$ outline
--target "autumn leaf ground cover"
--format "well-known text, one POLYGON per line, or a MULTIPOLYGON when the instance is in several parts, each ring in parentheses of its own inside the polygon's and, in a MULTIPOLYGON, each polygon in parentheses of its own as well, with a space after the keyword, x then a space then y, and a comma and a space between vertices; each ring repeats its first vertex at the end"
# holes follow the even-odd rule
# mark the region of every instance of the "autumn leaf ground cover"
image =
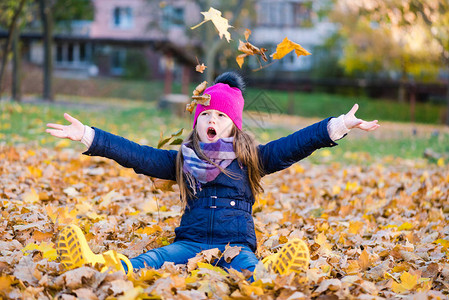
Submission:
MULTIPOLYGON (((137 175, 109 160, 81 155, 84 146, 74 143, 61 142, 43 134, 47 121, 63 120, 62 113, 67 110, 88 124, 112 131, 140 142, 156 145, 162 130, 166 136, 184 126, 188 130, 191 120, 173 117, 137 102, 110 101, 108 105, 83 102, 60 102, 53 106, 34 104, 2 104, 0 136, 0 193, 1 209, 0 232, 0 297, 16 299, 21 298, 149 299, 172 298, 190 299, 223 298, 244 299, 359 298, 363 299, 421 297, 425 299, 446 299, 449 294, 449 171, 447 167, 448 128, 434 126, 382 123, 380 129, 368 138, 353 131, 337 148, 320 150, 310 158, 283 171, 264 178, 265 193, 260 196, 253 208, 258 242, 257 255, 262 258, 277 251, 287 240, 297 237, 307 241, 311 254, 311 267, 302 278, 269 274, 261 268, 256 269, 256 281, 250 284, 246 279, 249 274, 232 271, 228 273, 214 266, 214 255, 203 255, 196 259, 196 265, 166 265, 160 270, 143 270, 129 278, 119 273, 100 273, 97 266, 88 266, 66 272, 58 261, 54 246, 58 231, 67 224, 77 224, 85 231, 90 247, 97 253, 112 249, 131 257, 150 249, 172 243, 181 212, 176 185, 174 192, 163 192, 155 189, 148 177, 137 175), (421 157, 426 147, 432 150, 430 158, 421 157)), ((262 142, 284 135, 316 120, 276 115, 262 115, 265 121, 263 129, 253 113, 247 125, 262 142)))

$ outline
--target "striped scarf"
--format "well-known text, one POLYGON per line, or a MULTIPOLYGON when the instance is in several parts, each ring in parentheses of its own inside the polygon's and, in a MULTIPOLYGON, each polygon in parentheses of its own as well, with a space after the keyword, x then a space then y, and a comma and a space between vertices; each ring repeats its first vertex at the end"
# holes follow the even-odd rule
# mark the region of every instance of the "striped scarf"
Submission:
MULTIPOLYGON (((207 161, 201 159, 189 145, 183 144, 181 150, 184 158, 183 171, 192 175, 199 183, 206 183, 212 181, 220 174, 221 170, 217 167, 207 161)), ((206 143, 200 142, 200 147, 203 152, 210 160, 224 169, 229 166, 236 157, 233 146, 233 137, 219 139, 217 142, 211 143, 206 143)))

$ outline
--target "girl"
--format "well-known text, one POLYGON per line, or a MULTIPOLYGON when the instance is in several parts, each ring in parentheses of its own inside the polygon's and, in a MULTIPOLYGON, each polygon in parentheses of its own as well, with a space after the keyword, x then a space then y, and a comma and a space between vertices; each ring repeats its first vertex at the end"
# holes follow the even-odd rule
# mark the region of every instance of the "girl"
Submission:
MULTIPOLYGON (((229 263, 222 259, 217 264, 222 267, 253 271, 258 261, 255 255, 256 241, 254 225, 251 213, 256 194, 263 191, 260 181, 263 176, 286 168, 309 155, 318 148, 336 146, 335 141, 341 138, 354 128, 370 131, 378 128, 377 120, 369 122, 356 118, 357 104, 345 115, 335 118, 329 118, 287 136, 259 146, 250 135, 242 130, 242 113, 245 102, 241 92, 245 89, 243 80, 237 73, 229 72, 221 75, 216 79, 215 84, 203 92, 211 96, 210 106, 198 105, 195 112, 193 130, 183 143, 179 151, 157 149, 147 146, 142 146, 123 138, 98 129, 89 127, 67 114, 63 115, 71 125, 47 124, 47 132, 56 137, 80 141, 89 148, 82 154, 111 158, 123 166, 133 168, 137 173, 168 180, 176 180, 179 185, 181 201, 185 209, 179 227, 175 229, 176 238, 171 245, 151 250, 129 260, 125 257, 109 251, 103 255, 94 255, 90 250, 80 229, 75 226, 70 226, 62 230, 57 246, 59 254, 64 265, 70 268, 89 263, 114 261, 117 268, 123 268, 124 272, 147 267, 160 268, 165 261, 183 265, 202 250, 218 248, 223 252, 227 244, 242 247, 240 253, 229 263)), ((295 240, 289 243, 276 255, 266 260, 274 266, 299 258, 308 261, 308 250, 302 241, 295 240)), ((273 268, 281 273, 284 267, 273 268)))

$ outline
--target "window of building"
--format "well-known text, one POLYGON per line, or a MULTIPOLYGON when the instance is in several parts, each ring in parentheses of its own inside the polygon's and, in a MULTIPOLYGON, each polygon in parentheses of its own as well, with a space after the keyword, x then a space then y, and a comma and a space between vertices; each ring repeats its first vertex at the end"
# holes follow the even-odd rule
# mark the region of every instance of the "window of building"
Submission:
POLYGON ((62 62, 63 60, 63 45, 59 44, 56 47, 56 61, 58 62, 62 62))
POLYGON ((68 44, 67 61, 69 62, 73 62, 74 60, 74 48, 72 43, 70 43, 68 44))
POLYGON ((129 7, 115 7, 113 11, 113 23, 114 27, 120 28, 124 28, 124 29, 133 27, 133 13, 131 8, 129 7))
POLYGON ((118 49, 120 50, 113 50, 111 54, 111 73, 114 75, 121 75, 124 73, 126 60, 126 51, 122 49, 118 49))
POLYGON ((79 60, 82 62, 86 61, 86 43, 80 43, 79 46, 79 60))
POLYGON ((176 7, 169 5, 168 5, 163 8, 162 25, 163 29, 168 29, 172 27, 181 27, 185 26, 184 13, 184 8, 182 7, 176 7))
POLYGON ((299 1, 286 2, 260 1, 258 9, 258 24, 262 26, 270 26, 293 27, 302 27, 311 25, 311 2, 303 1, 305 2, 297 2, 299 1))

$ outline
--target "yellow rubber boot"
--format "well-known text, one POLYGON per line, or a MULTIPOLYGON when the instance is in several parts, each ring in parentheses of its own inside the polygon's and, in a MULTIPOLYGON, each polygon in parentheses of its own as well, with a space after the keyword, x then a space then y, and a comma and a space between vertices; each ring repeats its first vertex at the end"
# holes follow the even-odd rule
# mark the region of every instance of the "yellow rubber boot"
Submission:
POLYGON ((299 239, 292 239, 283 246, 280 251, 272 255, 268 256, 262 260, 263 263, 267 269, 282 275, 286 275, 294 272, 298 274, 302 272, 307 270, 309 266, 310 258, 309 250, 307 244, 303 241, 299 239))
POLYGON ((133 268, 131 263, 127 257, 112 250, 106 252, 102 254, 94 254, 89 247, 86 239, 81 229, 75 225, 68 225, 62 229, 58 236, 56 247, 57 252, 63 265, 68 270, 83 266, 85 264, 90 264, 93 266, 98 263, 104 265, 101 271, 103 272, 107 271, 111 266, 113 270, 118 270, 126 273, 121 262, 121 260, 126 263, 128 270, 127 276, 132 273, 133 268))

